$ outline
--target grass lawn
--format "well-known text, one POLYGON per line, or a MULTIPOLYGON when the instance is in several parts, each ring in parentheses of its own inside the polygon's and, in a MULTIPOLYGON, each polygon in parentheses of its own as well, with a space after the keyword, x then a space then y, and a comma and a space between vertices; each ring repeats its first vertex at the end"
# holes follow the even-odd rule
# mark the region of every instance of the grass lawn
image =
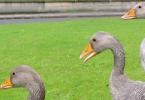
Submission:
MULTIPOLYGON (((9 74, 12 69, 22 64, 26 64, 32 66, 40 75, 44 81, 46 88, 46 100, 111 100, 111 96, 110 94, 109 87, 107 86, 112 68, 113 62, 113 57, 110 51, 106 51, 100 54, 85 64, 83 65, 81 60, 79 58, 80 53, 82 52, 88 43, 89 38, 96 32, 100 31, 104 31, 109 32, 113 35, 118 38, 123 45, 125 49, 126 57, 126 63, 125 72, 130 79, 136 80, 140 80, 145 81, 145 75, 143 69, 141 68, 139 54, 139 47, 141 42, 145 36, 145 20, 122 20, 119 18, 98 18, 94 19, 85 19, 72 21, 56 22, 52 22, 24 24, 18 24, 0 25, 0 82, 8 78, 9 78, 9 74)), ((26 90, 21 88, 17 89, 13 89, 5 90, 0 90, 0 100, 26 100, 28 94, 26 90)))

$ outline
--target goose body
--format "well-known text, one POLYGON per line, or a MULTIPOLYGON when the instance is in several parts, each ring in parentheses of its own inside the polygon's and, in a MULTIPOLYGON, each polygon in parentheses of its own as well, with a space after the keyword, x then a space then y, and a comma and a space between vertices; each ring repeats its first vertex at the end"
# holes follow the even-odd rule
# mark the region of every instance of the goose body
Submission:
POLYGON ((144 39, 141 44, 140 49, 140 51, 141 63, 144 70, 145 72, 145 39, 144 39))
POLYGON ((16 68, 11 72, 10 79, 6 80, 3 84, 2 83, 0 87, 1 89, 16 88, 21 87, 26 88, 29 92, 28 100, 44 100, 45 98, 45 87, 42 80, 41 79, 37 72, 30 67, 26 65, 22 65, 16 68))
POLYGON ((89 42, 89 46, 84 50, 80 56, 80 58, 82 58, 86 55, 89 54, 85 60, 83 61, 86 62, 96 55, 108 49, 112 51, 114 58, 114 63, 112 71, 110 78, 110 83, 109 81, 112 97, 113 100, 145 100, 145 83, 140 81, 134 81, 127 78, 128 77, 124 75, 125 60, 125 56, 123 48, 119 41, 115 38, 109 34, 105 32, 99 32, 92 36, 92 37, 89 42))
POLYGON ((138 3, 128 11, 120 18, 127 19, 140 18, 145 18, 145 2, 140 3, 142 2, 138 3))

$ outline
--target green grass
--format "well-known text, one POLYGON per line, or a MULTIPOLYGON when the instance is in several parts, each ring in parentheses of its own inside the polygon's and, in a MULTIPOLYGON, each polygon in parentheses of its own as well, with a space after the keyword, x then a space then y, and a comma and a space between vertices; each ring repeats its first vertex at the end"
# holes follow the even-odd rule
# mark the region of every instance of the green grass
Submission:
MULTIPOLYGON (((85 64, 83 65, 81 60, 79 59, 79 55, 86 46, 90 37, 96 32, 100 31, 104 31, 109 32, 113 35, 118 38, 123 45, 125 49, 126 57, 126 63, 125 72, 130 79, 136 80, 140 80, 145 81, 145 75, 142 69, 140 64, 139 51, 139 46, 145 35, 145 20, 122 20, 119 18, 101 18, 97 19, 85 19, 72 21, 41 23, 22 24, 18 24, 0 25, 0 82, 8 78, 9 78, 9 74, 12 69, 22 64, 26 64, 32 66, 40 75, 44 81, 46 88, 46 100, 111 100, 111 97, 109 89, 107 85, 109 80, 110 75, 113 63, 113 57, 110 51, 105 51, 104 53, 100 54, 85 64)), ((5 90, 0 90, 0 100, 26 100, 28 94, 26 90, 21 88, 17 89, 13 89, 5 90)))

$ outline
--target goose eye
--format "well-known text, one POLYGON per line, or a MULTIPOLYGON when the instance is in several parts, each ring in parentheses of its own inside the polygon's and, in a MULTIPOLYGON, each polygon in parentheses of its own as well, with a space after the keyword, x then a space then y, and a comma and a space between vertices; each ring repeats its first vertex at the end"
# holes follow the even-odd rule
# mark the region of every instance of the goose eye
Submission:
POLYGON ((96 42, 96 39, 95 38, 91 39, 94 41, 92 42, 96 42))
POLYGON ((138 6, 138 8, 142 8, 142 6, 138 6))
POLYGON ((14 75, 15 75, 15 72, 11 73, 14 75))

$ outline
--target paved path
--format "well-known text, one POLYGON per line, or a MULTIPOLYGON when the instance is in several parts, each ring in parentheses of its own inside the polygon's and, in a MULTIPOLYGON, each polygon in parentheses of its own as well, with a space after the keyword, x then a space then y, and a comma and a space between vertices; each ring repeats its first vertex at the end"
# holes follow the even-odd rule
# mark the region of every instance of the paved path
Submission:
POLYGON ((71 17, 69 18, 39 18, 25 19, 0 19, 0 24, 20 24, 27 23, 40 22, 56 22, 61 21, 74 20, 86 19, 91 18, 97 18, 95 17, 71 17))

